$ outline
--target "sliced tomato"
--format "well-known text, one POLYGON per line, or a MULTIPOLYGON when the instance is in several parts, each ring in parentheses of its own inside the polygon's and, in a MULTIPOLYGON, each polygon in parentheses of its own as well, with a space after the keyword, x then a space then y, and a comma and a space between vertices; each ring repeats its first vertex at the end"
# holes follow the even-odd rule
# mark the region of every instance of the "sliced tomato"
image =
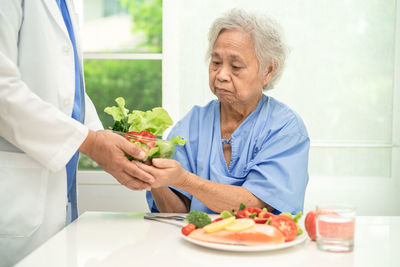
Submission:
POLYGON ((236 212, 236 217, 239 218, 247 218, 250 216, 243 210, 236 212))
POLYGON ((135 137, 134 139, 133 134, 136 132, 129 132, 123 137, 127 140, 130 141, 132 141, 130 140, 135 141, 135 137))
POLYGON ((268 220, 268 218, 262 218, 256 217, 252 219, 256 222, 254 223, 261 224, 265 224, 268 220))
POLYGON ((258 208, 245 208, 244 211, 249 214, 249 216, 255 213, 258 215, 258 214, 262 212, 262 209, 258 208))
POLYGON ((255 223, 261 224, 265 224, 268 220, 271 217, 275 216, 274 214, 266 211, 261 211, 257 216, 252 219, 256 222, 255 223))
POLYGON ((143 131, 139 133, 139 135, 144 137, 145 138, 152 140, 155 140, 155 135, 147 131, 143 131))
POLYGON ((212 221, 212 223, 222 220, 222 217, 219 217, 217 218, 212 221))
POLYGON ((151 133, 147 131, 144 131, 140 132, 128 132, 126 137, 125 138, 130 141, 131 140, 137 141, 146 144, 150 150, 153 146, 154 147, 156 136, 151 133), (131 136, 131 137, 129 136, 130 134, 131 136))
POLYGON ((294 220, 284 215, 276 215, 278 216, 273 216, 270 222, 270 225, 276 228, 281 231, 285 238, 285 242, 292 241, 297 235, 297 225, 294 221, 294 220))
POLYGON ((188 236, 190 233, 196 229, 196 226, 193 224, 187 224, 186 226, 182 227, 181 231, 183 235, 188 236))
POLYGON ((257 217, 260 218, 265 218, 267 219, 271 217, 276 216, 272 213, 267 211, 263 211, 259 213, 257 217))
POLYGON ((262 212, 262 209, 258 208, 246 208, 242 210, 237 212, 236 215, 237 218, 246 218, 255 217, 259 216, 257 215, 262 212))

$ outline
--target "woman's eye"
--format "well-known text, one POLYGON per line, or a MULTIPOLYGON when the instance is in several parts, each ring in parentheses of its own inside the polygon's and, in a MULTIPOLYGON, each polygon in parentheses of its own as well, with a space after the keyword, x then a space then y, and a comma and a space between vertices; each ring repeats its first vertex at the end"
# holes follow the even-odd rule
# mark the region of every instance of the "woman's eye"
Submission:
POLYGON ((231 67, 235 70, 238 70, 242 67, 236 66, 232 65, 234 66, 231 67))
POLYGON ((214 64, 212 65, 220 65, 222 63, 215 61, 211 62, 214 64))

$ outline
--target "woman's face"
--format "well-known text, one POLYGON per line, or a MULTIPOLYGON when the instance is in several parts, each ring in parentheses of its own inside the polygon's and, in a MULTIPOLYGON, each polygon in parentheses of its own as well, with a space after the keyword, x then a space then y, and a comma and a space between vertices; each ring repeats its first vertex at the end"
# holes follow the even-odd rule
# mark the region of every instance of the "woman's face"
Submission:
POLYGON ((209 68, 209 85, 212 92, 217 96, 221 103, 236 104, 242 104, 244 105, 258 103, 262 93, 262 87, 267 83, 269 79, 267 75, 260 77, 259 72, 259 64, 253 49, 253 42, 250 36, 246 33, 236 29, 222 31, 215 43, 212 53, 209 68))

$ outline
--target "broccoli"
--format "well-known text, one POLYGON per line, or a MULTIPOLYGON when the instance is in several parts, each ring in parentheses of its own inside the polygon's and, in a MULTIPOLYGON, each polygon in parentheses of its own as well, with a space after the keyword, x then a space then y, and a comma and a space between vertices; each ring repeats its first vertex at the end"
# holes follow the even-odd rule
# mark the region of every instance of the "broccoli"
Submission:
POLYGON ((193 210, 186 216, 185 220, 189 223, 193 224, 197 227, 195 228, 201 228, 211 223, 212 222, 210 217, 206 214, 208 213, 197 211, 198 210, 193 210))

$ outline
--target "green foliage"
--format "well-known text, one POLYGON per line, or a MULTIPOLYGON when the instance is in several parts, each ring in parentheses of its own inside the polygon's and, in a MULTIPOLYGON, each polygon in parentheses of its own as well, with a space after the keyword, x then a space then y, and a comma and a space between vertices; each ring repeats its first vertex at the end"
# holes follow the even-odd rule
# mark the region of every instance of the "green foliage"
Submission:
POLYGON ((120 0, 121 6, 128 9, 129 12, 133 21, 132 32, 135 33, 143 33, 146 39, 146 40, 138 45, 138 47, 145 47, 148 52, 155 53, 162 53, 162 0, 120 0))
POLYGON ((90 158, 83 154, 80 154, 78 169, 81 170, 102 170, 102 168, 95 162, 90 158))

